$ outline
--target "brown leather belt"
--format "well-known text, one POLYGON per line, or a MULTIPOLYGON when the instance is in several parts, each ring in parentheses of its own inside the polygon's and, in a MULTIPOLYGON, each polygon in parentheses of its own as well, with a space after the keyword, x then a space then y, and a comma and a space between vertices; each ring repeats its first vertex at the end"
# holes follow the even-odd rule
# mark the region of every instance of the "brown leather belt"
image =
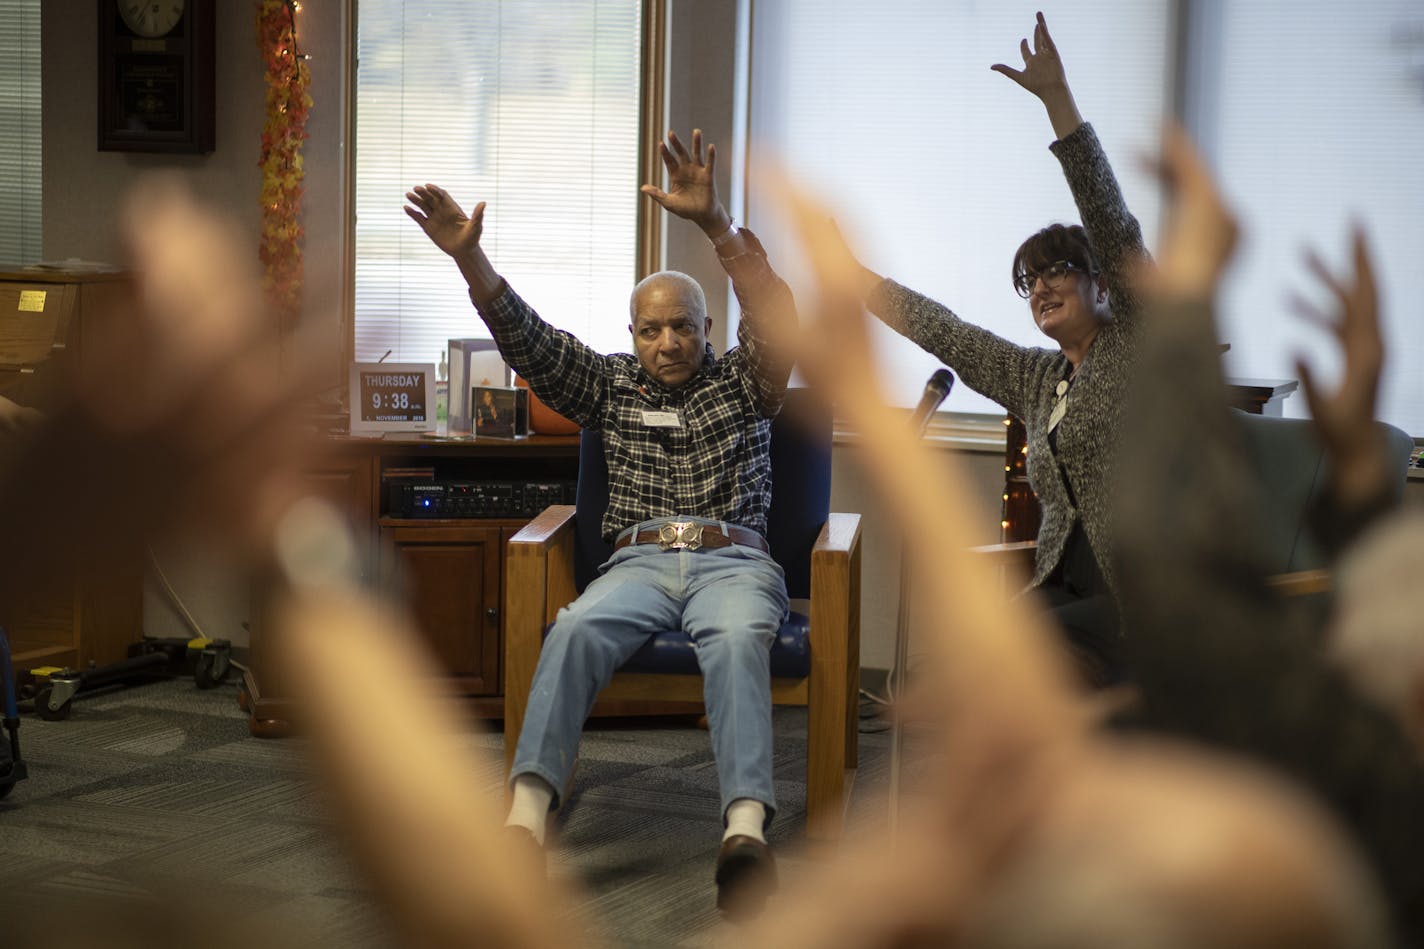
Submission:
POLYGON ((764 538, 754 531, 735 525, 725 525, 725 531, 721 525, 690 521, 669 520, 656 528, 646 528, 636 531, 628 530, 618 537, 614 545, 615 551, 631 544, 657 544, 662 550, 681 549, 696 550, 704 547, 711 549, 724 548, 734 544, 752 547, 769 554, 768 545, 764 538))

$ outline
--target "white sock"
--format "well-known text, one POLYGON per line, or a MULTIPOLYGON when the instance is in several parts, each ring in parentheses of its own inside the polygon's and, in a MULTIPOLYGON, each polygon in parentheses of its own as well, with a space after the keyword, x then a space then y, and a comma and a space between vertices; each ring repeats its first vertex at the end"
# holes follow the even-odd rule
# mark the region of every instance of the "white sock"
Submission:
POLYGON ((544 845, 547 817, 554 795, 554 790, 544 779, 533 773, 521 773, 514 778, 512 804, 504 826, 519 826, 528 829, 540 845, 544 845))
POLYGON ((725 840, 734 835, 744 835, 765 842, 763 830, 766 818, 766 808, 762 802, 747 798, 741 798, 733 801, 729 806, 726 813, 726 828, 722 839, 725 840))

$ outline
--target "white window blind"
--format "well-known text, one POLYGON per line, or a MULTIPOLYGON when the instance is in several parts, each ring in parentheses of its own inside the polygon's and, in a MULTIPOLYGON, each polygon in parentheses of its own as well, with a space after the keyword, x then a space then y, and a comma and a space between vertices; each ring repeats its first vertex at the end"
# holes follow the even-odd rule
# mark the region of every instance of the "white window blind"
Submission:
POLYGON ((0 16, 8 27, 0 33, 0 263, 11 265, 33 263, 42 257, 41 189, 42 185, 40 41, 40 0, 0 0, 0 16))
MULTIPOLYGON (((1054 346, 1033 325, 1026 302, 1017 297, 1008 279, 1012 255, 1024 238, 1052 221, 1079 222, 1058 162, 1047 149, 1054 136, 1040 101, 988 67, 999 61, 1020 68, 1019 39, 1030 35, 1037 5, 1017 0, 988 3, 927 3, 914 0, 781 0, 754 5, 751 95, 752 140, 760 149, 779 155, 793 176, 829 199, 852 246, 868 266, 946 304, 961 316, 1020 344, 1054 346)), ((1044 10, 1082 113, 1096 128, 1150 245, 1157 230, 1159 192, 1136 158, 1156 142, 1170 75, 1169 34, 1170 2, 1099 0, 1044 10)), ((938 362, 882 325, 874 339, 889 393, 899 404, 914 404, 938 362)), ((952 412, 1000 412, 993 403, 958 385, 944 406, 952 412)), ((785 232, 756 214, 757 188, 752 181, 750 218, 770 248, 788 248, 785 232)), ((788 279, 799 285, 798 269, 787 260, 788 279)))
POLYGON ((404 195, 416 183, 442 185, 469 213, 480 200, 488 202, 482 243, 499 273, 547 319, 603 351, 628 350, 627 301, 635 273, 641 6, 639 0, 361 0, 358 7, 356 153, 355 358, 372 361, 391 350, 391 360, 438 361, 449 337, 487 337, 455 266, 402 211, 404 195))
MULTIPOLYGON (((1379 416, 1415 435, 1424 434, 1424 299, 1420 291, 1420 221, 1424 216, 1424 184, 1419 157, 1424 151, 1424 11, 1417 0, 1358 0, 1352 3, 1261 0, 1248 4, 1221 4, 1200 55, 1201 72, 1215 77, 1194 110, 1226 192, 1241 217, 1243 233, 1238 256, 1223 295, 1222 333, 1232 347, 1225 360, 1231 374, 1293 379, 1295 355, 1305 355, 1332 385, 1339 367, 1335 342, 1296 317, 1287 301, 1293 293, 1322 305, 1328 299, 1300 261, 1303 246, 1316 246, 1337 272, 1349 265, 1348 228, 1353 221, 1366 227, 1375 257, 1388 355, 1380 395, 1379 416)), ((1308 416, 1304 395, 1294 395, 1285 402, 1286 415, 1308 416)))

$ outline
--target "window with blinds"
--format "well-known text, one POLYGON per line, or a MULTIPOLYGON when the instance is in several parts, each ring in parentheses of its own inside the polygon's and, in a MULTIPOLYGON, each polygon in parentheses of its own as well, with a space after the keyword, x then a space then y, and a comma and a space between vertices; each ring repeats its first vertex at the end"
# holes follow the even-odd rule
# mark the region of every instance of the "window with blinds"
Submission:
MULTIPOLYGON (((1349 229, 1357 223, 1367 231, 1373 254, 1387 351, 1377 415, 1416 436, 1424 433, 1424 312, 1419 291, 1421 218, 1424 214, 1424 179, 1419 172, 1419 155, 1424 152, 1424 8, 1415 0, 1361 0, 1348 4, 1260 0, 1250 4, 1221 4, 1194 54, 1199 73, 1213 77, 1195 111, 1202 126, 1200 133, 1243 227, 1242 241, 1221 300, 1221 332, 1232 347, 1225 362, 1231 375, 1294 379, 1297 355, 1313 363, 1331 386, 1339 366, 1338 344, 1329 334, 1299 318, 1288 300, 1296 295, 1331 312, 1329 296, 1308 271, 1301 256, 1306 245, 1317 248, 1335 273, 1349 272, 1349 229)), ((1310 413, 1302 393, 1285 401, 1285 414, 1303 417, 1310 413)))
POLYGON ((42 183, 40 39, 40 0, 0 0, 0 19, 8 28, 0 32, 0 266, 34 263, 42 257, 41 187, 42 183))
MULTIPOLYGON (((1019 40, 1031 35, 1037 5, 1019 0, 990 3, 926 3, 915 0, 781 0, 754 5, 750 133, 758 149, 779 155, 791 175, 830 201, 843 231, 864 264, 940 301, 966 319, 1021 344, 1053 347, 1033 324, 1027 304, 1015 294, 1010 281, 1011 256, 1024 238, 1052 221, 1078 222, 1078 215, 1056 159, 1047 148, 1055 136, 1039 100, 988 67, 996 61, 1020 68, 1019 40)), ((1171 72, 1169 25, 1172 5, 1164 0, 1088 0, 1045 13, 1081 111, 1102 139, 1132 209, 1151 244, 1157 228, 1159 190, 1137 161, 1157 140, 1171 72)), ((938 361, 883 326, 874 339, 888 394, 902 405, 914 405, 938 361)), ((949 412, 1002 412, 994 403, 959 385, 944 406, 949 412)), ((759 215, 752 214, 767 247, 787 247, 786 234, 759 215)), ((755 206, 759 195, 753 179, 750 195, 755 206)))
POLYGON ((357 16, 354 343, 355 359, 437 362, 450 337, 487 337, 456 267, 403 212, 404 194, 415 184, 438 183, 469 213, 479 201, 487 202, 482 243, 497 270, 546 319, 602 351, 628 350, 627 299, 634 282, 638 188, 641 1, 633 0, 360 0, 357 16))

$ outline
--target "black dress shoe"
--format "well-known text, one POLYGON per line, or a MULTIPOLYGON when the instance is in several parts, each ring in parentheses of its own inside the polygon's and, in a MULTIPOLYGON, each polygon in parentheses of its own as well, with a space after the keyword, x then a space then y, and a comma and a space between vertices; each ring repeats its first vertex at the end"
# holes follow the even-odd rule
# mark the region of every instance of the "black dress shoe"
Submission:
POLYGON ((769 847, 765 842, 746 835, 734 835, 723 842, 718 855, 715 878, 718 890, 717 897, 717 909, 734 916, 747 917, 760 912, 767 898, 777 888, 775 862, 769 847))

